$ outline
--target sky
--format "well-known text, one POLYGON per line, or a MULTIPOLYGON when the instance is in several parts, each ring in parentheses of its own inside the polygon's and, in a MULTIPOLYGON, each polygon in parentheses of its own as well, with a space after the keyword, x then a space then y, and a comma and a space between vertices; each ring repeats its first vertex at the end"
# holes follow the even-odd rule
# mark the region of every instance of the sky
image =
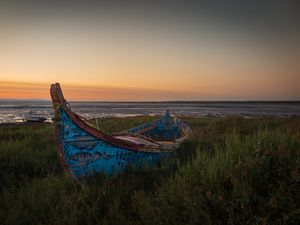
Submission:
POLYGON ((100 1, 97 4, 89 1, 72 1, 72 4, 62 1, 12 1, 0 1, 0 99, 50 99, 49 90, 51 83, 60 82, 67 100, 132 101, 170 101, 189 100, 194 101, 221 100, 300 100, 300 26, 299 9, 295 1, 178 1, 112 1, 108 4, 100 1))

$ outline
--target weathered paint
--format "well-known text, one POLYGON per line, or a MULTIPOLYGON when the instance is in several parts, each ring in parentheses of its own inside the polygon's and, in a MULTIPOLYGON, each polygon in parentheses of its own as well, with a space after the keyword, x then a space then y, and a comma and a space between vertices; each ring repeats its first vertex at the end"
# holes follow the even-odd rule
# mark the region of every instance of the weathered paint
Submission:
POLYGON ((59 84, 52 84, 50 91, 53 102, 55 117, 55 127, 57 151, 60 159, 61 164, 70 175, 79 182, 83 177, 92 175, 92 174, 101 172, 110 175, 121 172, 130 166, 140 169, 144 167, 150 167, 156 164, 163 159, 175 155, 173 147, 178 145, 187 135, 190 130, 188 126, 177 120, 173 121, 168 111, 160 120, 131 129, 126 135, 120 135, 110 136, 88 125, 76 114, 72 112, 67 102, 64 98, 59 84), (155 141, 150 138, 159 135, 163 138, 161 139, 172 139, 174 142, 165 142, 163 143, 155 141), (144 133, 142 137, 139 132, 144 133), (153 133, 146 133, 152 131, 153 133))
POLYGON ((59 154, 63 161, 63 166, 66 167, 70 174, 78 180, 81 180, 84 176, 88 176, 98 172, 102 172, 108 175, 111 175, 122 171, 130 166, 140 169, 145 166, 150 167, 154 165, 163 158, 173 155, 174 153, 170 151, 160 152, 156 152, 136 151, 118 147, 95 137, 91 135, 76 125, 68 116, 61 106, 60 113, 60 118, 57 124, 59 131, 58 137, 59 147, 59 154))
POLYGON ((185 124, 176 117, 171 117, 171 116, 168 110, 163 117, 153 122, 146 123, 136 127, 132 128, 127 131, 128 133, 144 135, 144 136, 148 137, 157 141, 175 141, 181 137, 186 135, 182 135, 182 130, 183 126, 187 126, 185 124))

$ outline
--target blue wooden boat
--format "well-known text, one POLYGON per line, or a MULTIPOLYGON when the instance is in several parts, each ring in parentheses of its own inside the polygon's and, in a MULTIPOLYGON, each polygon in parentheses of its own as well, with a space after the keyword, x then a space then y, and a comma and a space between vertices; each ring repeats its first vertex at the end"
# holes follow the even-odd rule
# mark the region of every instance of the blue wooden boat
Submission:
POLYGON ((80 182, 85 176, 89 176, 101 172, 110 175, 118 173, 125 170, 130 166, 140 169, 146 167, 150 167, 157 164, 161 160, 172 156, 176 152, 174 151, 187 136, 192 131, 187 125, 176 117, 172 117, 168 111, 161 119, 152 122, 143 124, 137 127, 128 130, 124 132, 112 135, 108 135, 98 130, 91 126, 78 115, 71 111, 70 106, 64 98, 59 83, 51 85, 50 93, 52 98, 55 117, 55 132, 57 151, 62 167, 76 180, 80 182))

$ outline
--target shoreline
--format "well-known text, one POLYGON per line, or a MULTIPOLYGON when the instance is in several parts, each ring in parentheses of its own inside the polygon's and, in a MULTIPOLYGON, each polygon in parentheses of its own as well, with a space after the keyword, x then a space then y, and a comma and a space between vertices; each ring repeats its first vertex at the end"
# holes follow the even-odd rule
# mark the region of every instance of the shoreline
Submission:
POLYGON ((0 127, 13 126, 44 126, 52 124, 51 122, 40 122, 42 123, 34 122, 7 122, 3 123, 0 123, 0 127))
MULTIPOLYGON (((232 117, 248 119, 263 118, 277 118, 281 119, 290 118, 299 118, 300 116, 296 114, 288 115, 290 114, 250 114, 252 113, 246 114, 213 114, 207 113, 209 114, 205 114, 201 115, 202 114, 194 115, 176 115, 184 119, 195 118, 193 119, 208 118, 212 118, 210 119, 217 118, 225 118, 232 117)), ((49 125, 54 123, 52 122, 46 121, 48 122, 0 122, 0 127, 11 126, 44 126, 49 125)), ((89 118, 86 120, 103 119, 125 119, 143 117, 155 117, 158 115, 138 115, 134 116, 127 116, 123 117, 115 116, 101 117, 89 118)))

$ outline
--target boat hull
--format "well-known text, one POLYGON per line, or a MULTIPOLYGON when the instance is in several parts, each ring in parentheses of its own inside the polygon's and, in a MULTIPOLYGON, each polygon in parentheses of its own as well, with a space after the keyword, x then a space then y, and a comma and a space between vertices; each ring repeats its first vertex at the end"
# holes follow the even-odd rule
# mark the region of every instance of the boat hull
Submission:
POLYGON ((82 117, 71 111, 71 107, 64 98, 60 85, 57 83, 51 85, 50 92, 53 103, 56 141, 57 150, 61 164, 68 173, 76 180, 80 182, 84 177, 92 175, 96 173, 103 173, 108 175, 112 175, 123 171, 131 167, 138 170, 156 165, 163 159, 172 157, 176 154, 174 150, 187 136, 191 129, 181 121, 177 120, 174 122, 168 112, 159 120, 136 127, 122 134, 109 135, 102 132, 89 125, 82 117), (157 134, 167 138, 164 142, 157 141, 151 138, 152 135, 157 136, 157 134))
POLYGON ((152 149, 136 150, 124 147, 120 147, 92 135, 82 128, 72 120, 64 109, 64 107, 60 107, 59 112, 59 119, 56 123, 56 134, 58 155, 59 155, 62 165, 71 176, 77 180, 81 181, 83 177, 93 175, 93 174, 102 172, 108 175, 112 175, 123 171, 130 167, 138 169, 155 165, 164 158, 174 155, 174 152, 170 151, 153 151, 152 149))

